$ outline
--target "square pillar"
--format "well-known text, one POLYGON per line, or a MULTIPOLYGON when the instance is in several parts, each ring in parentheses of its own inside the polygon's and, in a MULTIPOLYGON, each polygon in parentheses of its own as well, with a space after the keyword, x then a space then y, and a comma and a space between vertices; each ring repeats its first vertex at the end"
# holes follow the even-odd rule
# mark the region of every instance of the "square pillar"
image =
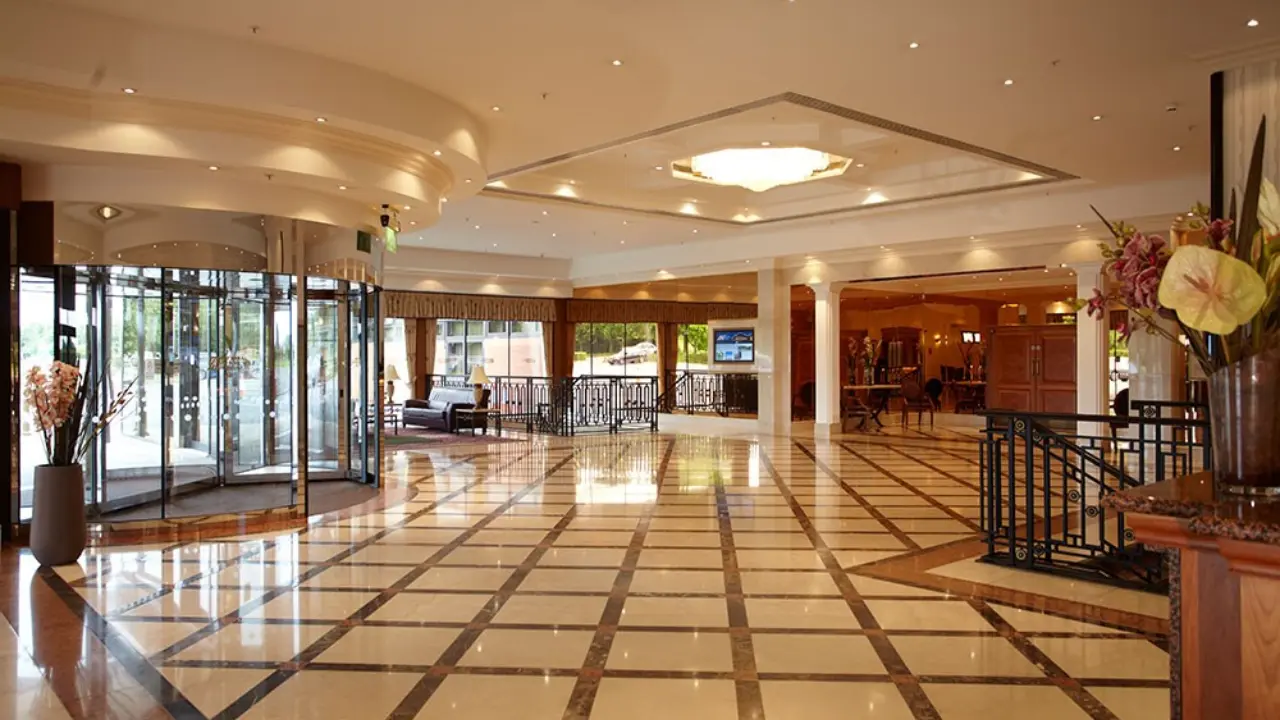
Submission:
POLYGON ((820 283, 813 286, 815 299, 815 434, 825 436, 830 435, 834 427, 838 431, 840 420, 840 293, 845 283, 820 283))
MULTIPOLYGON (((1106 368, 1108 345, 1109 319, 1105 316, 1101 319, 1091 318, 1082 311, 1077 319, 1076 364, 1077 413, 1083 415, 1108 415, 1108 375, 1106 368)), ((1086 299, 1091 297, 1095 288, 1102 289, 1106 280, 1102 268, 1102 262, 1073 264, 1077 282, 1076 298, 1086 299)), ((1077 430, 1081 435, 1102 436, 1108 431, 1102 423, 1081 423, 1077 430)))
POLYGON ((758 427, 761 434, 789 435, 791 431, 792 400, 791 393, 791 288, 780 269, 762 269, 757 272, 756 364, 758 391, 758 427))

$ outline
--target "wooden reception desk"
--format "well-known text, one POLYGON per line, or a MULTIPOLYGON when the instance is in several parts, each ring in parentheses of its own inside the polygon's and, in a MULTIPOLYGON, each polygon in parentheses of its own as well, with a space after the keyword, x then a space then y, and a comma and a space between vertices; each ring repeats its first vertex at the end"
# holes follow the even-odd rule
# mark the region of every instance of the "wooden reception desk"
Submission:
POLYGON ((1235 497, 1217 497, 1211 473, 1203 473, 1127 490, 1103 499, 1106 505, 1126 513, 1126 521, 1140 543, 1177 550, 1178 561, 1170 580, 1172 680, 1184 720, 1275 720, 1280 718, 1280 502, 1252 502, 1235 497))

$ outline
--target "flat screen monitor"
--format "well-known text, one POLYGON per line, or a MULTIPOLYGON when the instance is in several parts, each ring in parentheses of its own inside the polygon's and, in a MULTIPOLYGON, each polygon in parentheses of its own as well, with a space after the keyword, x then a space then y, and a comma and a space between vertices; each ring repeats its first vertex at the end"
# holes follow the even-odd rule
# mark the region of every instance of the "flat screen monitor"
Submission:
POLYGON ((714 331, 714 361, 718 363, 754 363, 754 329, 746 329, 718 330, 714 331))

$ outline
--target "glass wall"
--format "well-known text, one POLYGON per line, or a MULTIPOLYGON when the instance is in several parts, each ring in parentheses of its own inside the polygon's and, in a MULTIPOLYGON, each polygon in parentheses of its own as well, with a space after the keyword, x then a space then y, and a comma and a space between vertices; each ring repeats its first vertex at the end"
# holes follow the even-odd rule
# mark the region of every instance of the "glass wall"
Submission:
POLYGON ((658 348, 656 323, 577 323, 575 327, 575 339, 573 375, 647 376, 652 377, 657 375, 658 348))
POLYGON ((709 333, 708 326, 704 324, 695 325, 679 325, 678 333, 677 369, 687 371, 701 371, 708 369, 709 343, 709 333))
MULTIPOLYGON (((18 277, 22 376, 33 366, 47 367, 54 358, 81 366, 89 382, 101 388, 99 413, 121 389, 132 383, 135 397, 95 443, 85 459, 86 495, 91 518, 118 521, 229 513, 302 504, 298 480, 346 479, 376 482, 378 462, 376 394, 380 347, 376 290, 361 284, 309 278, 305 340, 296 333, 296 277, 266 273, 129 267, 23 268, 18 277), (306 473, 298 464, 298 439, 305 438, 306 473), (295 358, 306 358, 305 379, 299 379, 295 358), (307 415, 292 411, 305 393, 307 415)), ((45 462, 41 438, 23 402, 20 429, 21 519, 29 517, 34 467, 45 462)))
POLYGON ((526 321, 487 321, 443 319, 437 321, 437 328, 433 375, 467 376, 475 365, 483 365, 489 377, 546 377, 548 373, 542 323, 526 321))

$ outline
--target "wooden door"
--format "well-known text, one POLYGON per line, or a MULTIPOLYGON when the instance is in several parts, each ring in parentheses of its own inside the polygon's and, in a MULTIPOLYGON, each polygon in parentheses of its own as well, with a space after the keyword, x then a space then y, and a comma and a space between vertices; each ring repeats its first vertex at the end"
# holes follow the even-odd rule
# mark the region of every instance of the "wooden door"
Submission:
POLYGON ((990 333, 991 342, 987 355, 988 384, 986 401, 988 408, 1017 411, 1035 411, 1035 348, 1036 334, 1033 328, 1018 326, 1001 326, 990 333))
POLYGON ((1038 412, 1072 414, 1077 413, 1076 360, 1076 325, 1051 325, 1038 328, 1036 373, 1038 412))

